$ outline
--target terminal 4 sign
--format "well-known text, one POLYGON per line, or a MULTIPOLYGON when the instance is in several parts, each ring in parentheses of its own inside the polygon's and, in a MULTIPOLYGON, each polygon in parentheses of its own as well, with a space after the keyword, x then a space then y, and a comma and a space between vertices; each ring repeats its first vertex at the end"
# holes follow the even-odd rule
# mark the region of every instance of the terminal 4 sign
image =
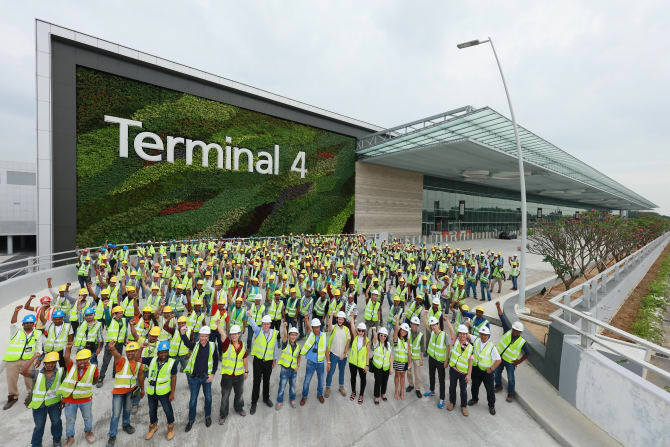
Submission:
MULTIPOLYGON (((194 150, 201 149, 202 167, 209 167, 209 150, 217 150, 217 163, 216 168, 228 170, 239 171, 241 155, 246 156, 247 171, 267 175, 279 175, 279 164, 280 150, 279 145, 275 144, 273 153, 265 151, 259 151, 255 157, 251 150, 232 146, 232 137, 225 137, 226 144, 225 149, 217 143, 207 143, 182 137, 167 136, 165 143, 158 134, 145 131, 137 134, 133 142, 135 153, 143 160, 153 162, 159 162, 163 160, 163 153, 151 154, 145 151, 166 151, 166 162, 174 163, 174 153, 176 145, 185 145, 186 165, 192 165, 193 154, 194 150)), ((119 124, 119 157, 128 158, 128 127, 141 127, 143 122, 104 114, 104 122, 119 124)), ((300 173, 301 178, 305 177, 307 170, 305 166, 305 152, 299 151, 296 156, 289 171, 300 173)))

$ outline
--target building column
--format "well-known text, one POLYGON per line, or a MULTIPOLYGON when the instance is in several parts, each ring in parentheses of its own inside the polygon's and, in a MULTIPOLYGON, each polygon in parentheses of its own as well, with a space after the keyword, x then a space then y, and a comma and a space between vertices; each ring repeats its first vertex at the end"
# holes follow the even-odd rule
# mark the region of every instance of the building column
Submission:
POLYGON ((7 238, 7 254, 9 255, 13 254, 13 237, 12 235, 8 235, 7 238))

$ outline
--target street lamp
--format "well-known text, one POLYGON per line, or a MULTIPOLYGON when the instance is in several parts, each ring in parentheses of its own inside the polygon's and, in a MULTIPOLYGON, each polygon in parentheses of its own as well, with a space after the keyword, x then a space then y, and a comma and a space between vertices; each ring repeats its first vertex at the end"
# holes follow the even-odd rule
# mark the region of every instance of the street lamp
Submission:
POLYGON ((457 48, 462 49, 483 44, 488 42, 492 49, 501 77, 508 103, 509 109, 513 124, 514 133, 516 142, 520 183, 521 205, 521 249, 519 287, 518 313, 529 313, 525 305, 526 262, 527 223, 525 176, 521 146, 515 117, 510 96, 500 62, 491 38, 490 37, 485 41, 474 40, 458 44, 457 48))

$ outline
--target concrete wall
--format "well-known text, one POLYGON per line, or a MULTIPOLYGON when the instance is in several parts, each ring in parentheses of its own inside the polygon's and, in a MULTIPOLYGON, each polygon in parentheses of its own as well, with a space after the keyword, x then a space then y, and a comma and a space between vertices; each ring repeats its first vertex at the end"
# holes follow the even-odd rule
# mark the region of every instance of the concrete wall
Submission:
POLYGON ((670 446, 670 429, 668 423, 670 412, 670 394, 615 363, 594 349, 583 349, 579 344, 579 336, 569 335, 564 337, 559 390, 560 394, 586 416, 624 445, 631 446, 670 446))
MULTIPOLYGON (((54 288, 68 282, 72 283, 71 291, 79 292, 79 284, 77 280, 77 268, 73 265, 66 265, 48 270, 43 270, 32 273, 25 274, 11 279, 0 282, 0 307, 5 306, 22 297, 27 297, 39 290, 47 288, 46 281, 47 277, 52 277, 54 288)), ((36 300, 35 303, 40 303, 36 300)))
POLYGON ((389 232, 395 234, 421 234, 422 201, 423 191, 423 174, 356 161, 355 190, 356 197, 355 204, 355 231, 361 233, 389 232))

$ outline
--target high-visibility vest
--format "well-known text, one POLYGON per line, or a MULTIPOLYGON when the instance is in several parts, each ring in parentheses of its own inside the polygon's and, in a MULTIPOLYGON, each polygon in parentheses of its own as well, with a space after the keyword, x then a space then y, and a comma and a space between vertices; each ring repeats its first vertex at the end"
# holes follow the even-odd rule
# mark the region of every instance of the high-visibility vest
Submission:
POLYGON ((12 361, 32 359, 34 355, 37 341, 39 336, 34 328, 28 337, 23 328, 19 328, 15 335, 10 340, 9 345, 3 357, 3 361, 12 361))
POLYGON ((268 313, 272 318, 274 320, 281 320, 282 316, 283 302, 279 301, 279 303, 276 303, 276 301, 272 301, 269 307, 269 309, 268 313))
POLYGON ((246 350, 244 344, 240 342, 242 346, 238 354, 231 341, 228 348, 222 355, 222 363, 221 374, 237 376, 244 374, 244 363, 243 361, 246 350))
MULTIPOLYGON (((332 342, 335 335, 336 331, 341 330, 338 325, 335 325, 329 336, 328 341, 328 345, 332 347, 332 342)), ((350 330, 348 326, 344 325, 342 327, 343 331, 344 330, 346 339, 345 344, 349 342, 351 338, 350 330)))
MULTIPOLYGON (((184 367, 184 372, 189 375, 193 373, 193 369, 195 364, 195 360, 198 353, 200 349, 206 349, 198 342, 194 348, 189 359, 185 368, 184 367)), ((214 369, 213 355, 215 350, 217 349, 214 342, 208 342, 208 354, 207 373, 208 375, 213 373, 214 369)))
POLYGON ((115 304, 119 303, 120 283, 119 285, 118 282, 114 288, 110 290, 110 296, 109 294, 110 302, 111 302, 115 304))
POLYGON ((367 366, 368 353, 367 350, 368 339, 366 336, 364 339, 363 344, 360 350, 358 350, 358 341, 361 336, 357 335, 353 339, 349 354, 349 363, 363 369, 367 366))
POLYGON ((519 269, 516 267, 512 267, 512 268, 509 273, 510 277, 515 277, 519 276, 519 269))
POLYGON ((282 366, 289 369, 297 370, 297 361, 300 354, 300 347, 297 342, 293 348, 288 341, 285 348, 281 351, 281 355, 278 363, 282 366))
POLYGON ((411 360, 420 360, 421 356, 421 342, 423 337, 423 333, 418 331, 415 336, 410 330, 408 337, 410 341, 411 355, 411 360))
POLYGON ((339 300, 333 298, 330 302, 328 308, 328 314, 329 316, 334 315, 338 312, 341 306, 341 304, 339 300))
POLYGON ((466 324, 464 323, 470 320, 470 318, 466 316, 461 312, 463 311, 458 311, 455 318, 456 324, 457 325, 466 324))
POLYGON ((160 329, 160 333, 158 337, 158 341, 163 341, 170 340, 173 334, 172 334, 164 328, 166 322, 168 323, 168 327, 172 328, 176 328, 176 318, 172 317, 168 322, 162 314, 158 321, 160 329))
POLYGON ((78 327, 74 342, 74 347, 81 347, 85 346, 87 342, 98 342, 99 336, 101 329, 101 322, 96 321, 89 326, 89 323, 85 319, 78 327))
POLYGON ((427 351, 428 355, 436 360, 443 363, 446 359, 446 355, 447 347, 445 341, 446 337, 446 333, 444 331, 440 331, 438 335, 433 331, 431 331, 431 335, 428 346, 427 351))
POLYGON ((421 312, 423 308, 423 306, 415 301, 408 306, 408 310, 407 310, 405 318, 409 319, 414 316, 420 317, 421 312))
POLYGON ((141 366, 140 362, 135 363, 134 371, 130 364, 130 361, 126 358, 122 367, 121 371, 117 372, 114 379, 114 389, 131 389, 135 387, 137 383, 137 376, 141 366))
POLYGON ((229 312, 231 326, 236 325, 240 326, 241 331, 243 329, 246 313, 243 307, 237 308, 235 305, 229 312))
POLYGON ((391 350, 386 348, 385 344, 379 343, 373 352, 373 365, 378 369, 386 371, 390 370, 390 362, 391 350))
POLYGON ((371 297, 365 307, 364 318, 367 321, 377 322, 379 319, 378 311, 380 306, 380 301, 372 299, 371 297))
POLYGON ((46 377, 43 372, 39 372, 33 387, 31 401, 28 406, 28 408, 35 409, 39 409, 42 405, 49 406, 61 402, 61 397, 58 391, 63 375, 63 369, 57 366, 56 367, 55 376, 48 390, 46 387, 46 377))
POLYGON ((323 317, 326 309, 326 306, 327 300, 323 298, 318 298, 314 305, 314 313, 319 316, 323 317))
POLYGON ((93 393, 93 382, 96 365, 91 363, 87 367, 81 379, 77 379, 78 375, 78 368, 76 364, 73 364, 59 388, 58 393, 64 398, 71 396, 73 399, 82 399, 91 397, 93 393))
POLYGON ((261 329, 258 333, 253 342, 251 354, 261 360, 273 360, 274 356, 274 348, 277 340, 277 332, 275 329, 271 329, 272 333, 269 341, 267 341, 264 331, 261 329))
POLYGON ((175 292, 172 296, 169 303, 173 308, 177 312, 183 312, 185 308, 184 301, 185 294, 178 294, 175 292))
POLYGON ((408 362, 407 341, 402 339, 399 336, 393 348, 394 357, 394 361, 401 362, 408 362))
POLYGON ((154 357, 150 363, 147 375, 147 380, 146 393, 149 395, 157 395, 159 396, 168 394, 171 390, 171 373, 175 360, 170 358, 158 369, 158 358, 154 357))
POLYGON ((125 343, 126 336, 127 330, 127 325, 125 319, 117 320, 113 318, 112 319, 107 329, 105 340, 106 343, 113 341, 117 343, 125 343))
POLYGON ((192 331, 197 332, 198 332, 202 325, 206 314, 202 313, 198 314, 194 311, 192 311, 190 315, 188 317, 187 325, 192 331))
POLYGON ((287 315, 291 318, 295 318, 297 312, 298 298, 289 298, 287 302, 286 311, 287 315))
MULTIPOLYGON (((325 359, 325 355, 327 344, 326 342, 327 338, 321 333, 318 340, 317 349, 317 362, 321 362, 325 359)), ((301 355, 306 355, 313 346, 315 342, 315 335, 311 331, 301 350, 301 355)))
POLYGON ((121 305, 124 309, 124 317, 135 317, 134 301, 131 297, 127 296, 123 299, 121 305))
MULTIPOLYGON (((189 351, 187 347, 183 342, 179 328, 176 328, 174 333, 170 342, 170 348, 169 353, 170 357, 183 356, 187 355, 189 351)), ((190 328, 187 328, 185 336, 189 339, 192 332, 190 328)))
POLYGON ((477 366, 484 371, 493 365, 492 352, 493 348, 493 344, 489 339, 487 343, 483 345, 480 338, 475 339, 474 347, 473 366, 477 366))
POLYGON ((482 328, 488 324, 488 321, 484 318, 480 323, 475 325, 474 319, 472 322, 472 335, 476 337, 480 336, 479 335, 479 332, 482 328))
MULTIPOLYGON (((141 317, 138 322, 134 326, 138 336, 141 339, 145 339, 148 333, 154 325, 153 320, 149 320, 148 324, 145 324, 145 320, 141 317)), ((128 340, 135 341, 132 331, 128 331, 127 336, 128 334, 128 340)))
POLYGON ((79 267, 78 272, 78 276, 87 276, 89 275, 90 263, 82 263, 79 267))
POLYGON ((265 306, 261 303, 258 307, 254 304, 252 304, 251 308, 251 312, 253 319, 257 325, 260 325, 265 310, 265 306))
POLYGON ((62 323, 62 327, 60 333, 56 337, 56 325, 52 324, 49 328, 47 332, 47 336, 43 344, 43 351, 46 353, 54 351, 62 351, 67 343, 70 330, 71 327, 69 323, 62 323))
POLYGON ((518 359, 522 348, 526 341, 520 336, 512 343, 512 331, 508 330, 503 336, 497 345, 497 349, 503 361, 511 363, 518 359))
POLYGON ((449 364, 450 368, 455 366, 458 371, 467 375, 469 359, 472 354, 473 350, 472 344, 468 343, 465 349, 462 348, 459 340, 457 339, 454 343, 451 350, 449 364))
POLYGON ((313 302, 313 298, 309 297, 305 297, 301 300, 300 305, 300 314, 303 315, 307 315, 307 314, 312 306, 313 302))
POLYGON ((479 279, 480 283, 484 284, 488 284, 489 282, 489 275, 487 275, 483 272, 481 273, 480 274, 479 279))

